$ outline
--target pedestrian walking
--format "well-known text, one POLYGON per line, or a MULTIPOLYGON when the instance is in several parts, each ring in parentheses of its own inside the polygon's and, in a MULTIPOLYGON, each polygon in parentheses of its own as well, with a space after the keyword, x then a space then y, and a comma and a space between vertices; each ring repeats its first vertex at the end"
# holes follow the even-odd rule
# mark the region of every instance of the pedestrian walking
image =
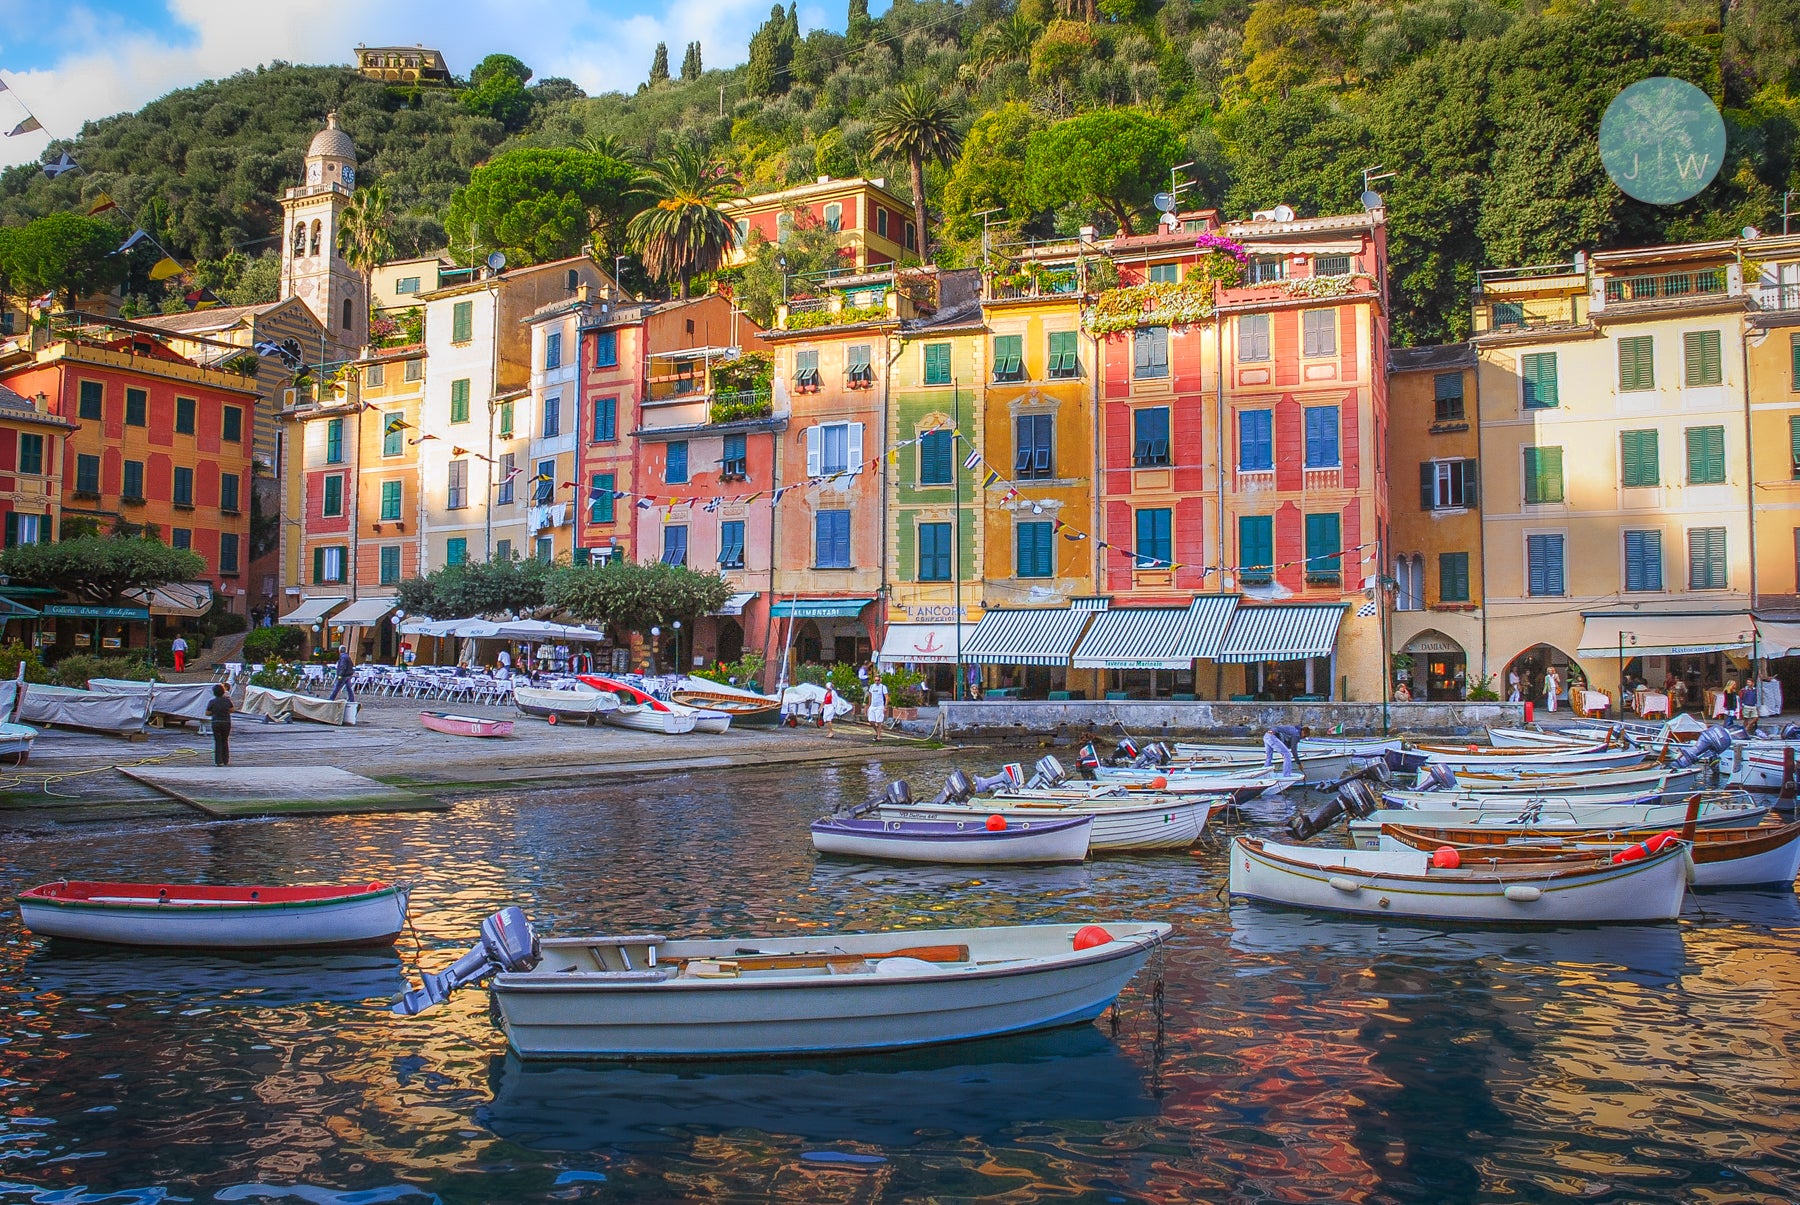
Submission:
POLYGON ((224 683, 214 684, 212 698, 208 701, 205 710, 210 721, 214 745, 214 765, 219 766, 229 766, 229 741, 231 729, 232 702, 224 683))
POLYGON ((1299 743, 1310 730, 1306 728, 1289 725, 1280 725, 1271 728, 1265 735, 1264 741, 1265 759, 1263 764, 1266 769, 1271 765, 1275 756, 1279 755, 1282 761, 1282 772, 1288 774, 1299 773, 1295 754, 1299 743))
POLYGON ((827 685, 821 706, 820 717, 820 723, 827 738, 834 738, 833 722, 836 703, 836 695, 832 688, 827 685))
POLYGON ((1508 701, 1514 703, 1522 702, 1522 686, 1519 671, 1515 668, 1508 671, 1508 684, 1509 690, 1508 701))
POLYGON ((341 645, 336 667, 336 681, 328 701, 337 699, 340 690, 344 692, 348 702, 355 704, 356 700, 352 682, 355 666, 347 645, 341 645))
POLYGON ((172 641, 171 646, 175 672, 179 673, 185 671, 185 663, 188 646, 183 636, 178 633, 172 641))
POLYGON ((888 689, 877 675, 868 688, 868 704, 867 717, 875 738, 879 740, 885 721, 887 712, 888 689))
POLYGON ((1544 679, 1544 685, 1547 712, 1552 713, 1556 711, 1557 698, 1561 685, 1558 675, 1554 666, 1546 668, 1544 679))

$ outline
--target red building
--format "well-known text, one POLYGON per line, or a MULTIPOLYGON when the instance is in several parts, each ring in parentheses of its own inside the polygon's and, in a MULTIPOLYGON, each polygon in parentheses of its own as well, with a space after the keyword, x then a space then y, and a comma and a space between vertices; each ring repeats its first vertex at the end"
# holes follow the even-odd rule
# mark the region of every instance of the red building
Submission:
POLYGON ((4 546, 52 540, 60 523, 63 444, 74 425, 40 408, 36 402, 0 384, 0 516, 4 516, 4 546))
POLYGON ((60 320, 30 362, 0 373, 0 382, 27 399, 42 395, 45 412, 75 425, 61 443, 62 530, 73 517, 91 519, 103 535, 121 529, 149 529, 171 546, 190 549, 205 559, 205 579, 231 610, 245 614, 255 408, 257 397, 254 378, 196 364, 165 346, 166 333, 125 322, 70 315, 60 320))

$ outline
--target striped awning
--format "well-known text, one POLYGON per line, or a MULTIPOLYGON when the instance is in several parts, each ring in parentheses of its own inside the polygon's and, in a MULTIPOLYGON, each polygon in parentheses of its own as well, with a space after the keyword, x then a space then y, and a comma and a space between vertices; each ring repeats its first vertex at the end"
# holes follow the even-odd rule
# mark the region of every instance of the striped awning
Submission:
POLYGON ((1192 660, 1217 658, 1234 617, 1239 611, 1240 596, 1233 594, 1195 595, 1186 613, 1187 617, 1177 644, 1177 656, 1192 660))
POLYGON ((1067 666, 1073 649, 1093 613, 1058 607, 1054 609, 990 609, 965 639, 963 661, 984 664, 1067 666))
POLYGON ((281 617, 279 621, 281 625, 302 626, 320 622, 335 608, 339 607, 347 600, 342 596, 316 596, 304 598, 294 610, 281 617))
POLYGON ((1584 625, 1576 656, 1588 658, 1631 658, 1648 655, 1684 655, 1749 648, 1757 632, 1748 612, 1731 613, 1584 613, 1584 625))
POLYGON ((1193 658, 1180 656, 1178 643, 1190 617, 1186 608, 1120 607, 1097 612, 1070 665, 1077 669, 1190 669, 1193 658))
POLYGON ((1339 627, 1347 608, 1345 604, 1266 604, 1238 606, 1234 612, 1217 661, 1228 663, 1253 663, 1267 661, 1293 660, 1332 655, 1339 627))

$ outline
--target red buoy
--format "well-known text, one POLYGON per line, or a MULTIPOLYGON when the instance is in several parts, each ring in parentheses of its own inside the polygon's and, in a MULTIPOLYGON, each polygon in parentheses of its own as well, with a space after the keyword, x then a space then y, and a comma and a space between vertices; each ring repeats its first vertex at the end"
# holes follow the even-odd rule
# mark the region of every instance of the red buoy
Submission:
POLYGON ((1430 862, 1431 867, 1442 869, 1456 869, 1461 867, 1461 857, 1458 850, 1449 846, 1442 846, 1433 852, 1430 862))
POLYGON ((1639 842, 1618 851, 1611 858, 1612 864, 1623 864, 1643 859, 1648 853, 1645 843, 1639 842))
POLYGON ((996 814, 989 816, 986 822, 987 831, 996 832, 1004 831, 1007 826, 1007 822, 1004 816, 996 814))
POLYGON ((1166 789, 1169 785, 1166 777, 1159 775, 1151 780, 1149 785, 1152 789, 1161 790, 1166 789))
POLYGON ((1665 831, 1645 840, 1644 845, 1648 853, 1658 853, 1679 840, 1679 835, 1671 831, 1665 831))
POLYGON ((1080 951, 1111 943, 1113 939, 1109 931, 1098 925, 1088 925, 1078 930, 1073 939, 1073 950, 1080 951))

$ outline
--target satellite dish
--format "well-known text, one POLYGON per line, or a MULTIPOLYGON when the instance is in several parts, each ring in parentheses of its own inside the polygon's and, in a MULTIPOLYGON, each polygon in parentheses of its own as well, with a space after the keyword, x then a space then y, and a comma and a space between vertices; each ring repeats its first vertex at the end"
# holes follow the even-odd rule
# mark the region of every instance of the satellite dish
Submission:
POLYGON ((1159 192, 1153 197, 1153 202, 1156 209, 1164 213, 1169 213, 1173 211, 1176 205, 1176 196, 1170 192, 1159 192))
POLYGON ((1365 189, 1360 195, 1360 202, 1366 211, 1371 211, 1382 206, 1384 202, 1380 194, 1372 189, 1365 189))
POLYGON ((503 270, 507 263, 507 259, 503 252, 495 251, 487 257, 486 263, 489 268, 496 272, 503 270))
POLYGON ((1281 204, 1276 206, 1273 212, 1276 221, 1281 222, 1289 222, 1294 220, 1295 216, 1295 212, 1289 205, 1281 204))
POLYGON ((1168 212, 1164 212, 1159 220, 1159 224, 1168 230, 1172 232, 1179 228, 1179 220, 1174 213, 1168 212))
POLYGON ((1746 239, 1755 239, 1760 237, 1761 232, 1755 226, 1747 226, 1742 229, 1742 237, 1746 239))

